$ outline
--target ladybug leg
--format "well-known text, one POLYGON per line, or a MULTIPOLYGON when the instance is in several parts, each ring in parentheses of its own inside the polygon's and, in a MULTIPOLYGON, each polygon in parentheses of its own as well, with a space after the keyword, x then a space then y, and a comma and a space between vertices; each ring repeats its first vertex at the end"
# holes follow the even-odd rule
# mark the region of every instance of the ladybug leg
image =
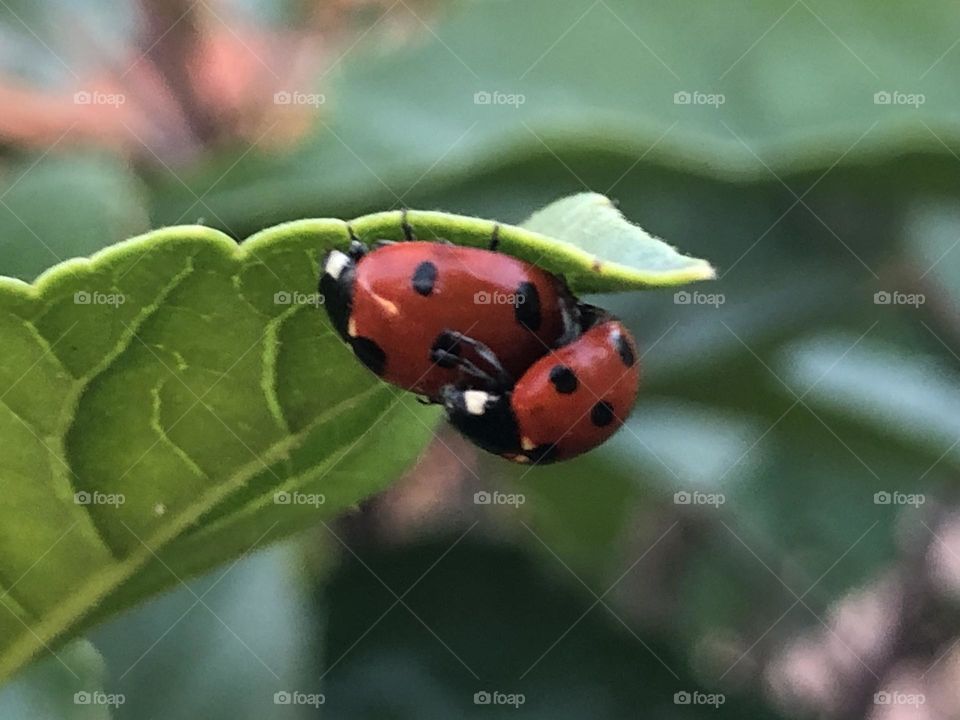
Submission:
MULTIPOLYGON (((436 349, 431 352, 431 357, 438 366, 451 368, 456 367, 461 375, 461 381, 468 377, 475 381, 479 381, 485 389, 492 391, 499 389, 500 381, 470 361, 448 350, 436 349)), ((466 386, 470 387, 474 384, 467 381, 466 386)))
POLYGON ((495 252, 497 251, 500 243, 500 227, 499 223, 496 223, 493 228, 488 248, 490 251, 495 252))
POLYGON ((408 209, 404 208, 401 213, 401 227, 406 241, 415 241, 416 237, 412 227, 408 221, 408 209))
MULTIPOLYGON (((493 370, 492 378, 495 382, 495 389, 507 389, 513 386, 514 382, 510 375, 503 366, 496 354, 487 346, 483 343, 459 332, 447 330, 438 339, 438 345, 449 348, 455 348, 461 344, 468 346, 493 370)), ((460 365, 468 362, 455 355, 460 365)))

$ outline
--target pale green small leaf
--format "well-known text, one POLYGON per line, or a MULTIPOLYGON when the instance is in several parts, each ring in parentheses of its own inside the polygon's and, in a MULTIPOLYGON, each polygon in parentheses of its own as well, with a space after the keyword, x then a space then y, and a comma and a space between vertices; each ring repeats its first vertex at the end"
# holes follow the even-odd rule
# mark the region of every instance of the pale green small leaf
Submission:
MULTIPOLYGON (((668 286, 715 278, 715 272, 709 262, 680 254, 671 246, 628 221, 607 197, 596 193, 582 193, 556 201, 535 213, 522 225, 526 229, 577 247, 593 255, 600 264, 593 274, 584 274, 569 278, 571 286, 582 292, 607 292, 625 287, 668 286)), ((557 244, 554 251, 560 255, 568 248, 557 244)))
MULTIPOLYGON (((397 477, 428 441, 437 412, 378 380, 353 358, 330 327, 315 290, 322 251, 347 245, 352 235, 366 240, 403 238, 403 211, 391 211, 353 220, 303 220, 272 227, 238 245, 226 235, 202 226, 171 227, 143 235, 82 259, 61 263, 31 284, 0 277, 0 436, 4 450, 0 462, 0 601, 9 612, 0 612, 0 679, 44 649, 172 584, 353 505, 397 477), (277 492, 323 496, 323 502, 276 503, 277 492)), ((693 270, 669 272, 672 250, 628 224, 604 201, 575 201, 576 213, 560 213, 591 232, 563 231, 564 240, 491 221, 434 212, 408 212, 405 216, 416 236, 487 248, 496 234, 502 250, 563 273, 574 288, 624 290, 697 278, 693 270), (619 263, 604 254, 608 247, 624 254, 619 263), (602 216, 592 224, 589 206, 602 216)))
MULTIPOLYGON (((496 231, 499 251, 531 262, 563 276, 574 291, 579 293, 627 291, 671 286, 715 277, 715 272, 707 261, 681 255, 670 246, 627 221, 606 196, 593 193, 583 193, 556 201, 538 212, 520 226, 501 224, 488 220, 437 212, 409 211, 407 218, 419 238, 444 238, 456 244, 487 248, 496 231)), ((401 211, 394 211, 366 216, 350 223, 354 232, 363 239, 402 239, 401 211)), ((287 226, 307 228, 319 221, 305 220, 287 226)))

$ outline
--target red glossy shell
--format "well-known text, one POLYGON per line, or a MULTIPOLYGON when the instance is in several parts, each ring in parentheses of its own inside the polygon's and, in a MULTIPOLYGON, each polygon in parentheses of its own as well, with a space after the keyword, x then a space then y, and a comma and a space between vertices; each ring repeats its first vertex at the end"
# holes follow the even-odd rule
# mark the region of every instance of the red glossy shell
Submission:
POLYGON ((568 459, 595 448, 616 432, 630 414, 639 388, 640 373, 635 341, 629 332, 620 322, 611 320, 593 327, 576 340, 550 353, 533 364, 518 382, 513 392, 512 403, 524 450, 555 444, 553 460, 568 459), (576 389, 562 394, 551 380, 551 373, 557 366, 565 366, 576 376, 576 389), (606 424, 598 425, 597 420, 610 420, 606 424), (607 407, 597 407, 606 402, 607 407))
MULTIPOLYGON (((436 366, 429 354, 439 334, 446 330, 458 331, 489 346, 514 378, 519 376, 554 345, 564 332, 564 314, 574 302, 557 278, 536 266, 496 252, 431 242, 414 241, 389 245, 375 250, 358 260, 348 332, 354 337, 365 337, 375 342, 386 356, 382 378, 403 388, 436 398, 442 386, 459 380, 458 370, 436 366), (516 304, 507 301, 517 293, 522 283, 532 283, 539 297, 540 323, 536 333, 521 325, 516 316, 516 304), (414 290, 413 277, 424 262, 432 263, 436 272, 428 295, 414 290)), ((462 348, 462 356, 478 363, 471 349, 462 348)))

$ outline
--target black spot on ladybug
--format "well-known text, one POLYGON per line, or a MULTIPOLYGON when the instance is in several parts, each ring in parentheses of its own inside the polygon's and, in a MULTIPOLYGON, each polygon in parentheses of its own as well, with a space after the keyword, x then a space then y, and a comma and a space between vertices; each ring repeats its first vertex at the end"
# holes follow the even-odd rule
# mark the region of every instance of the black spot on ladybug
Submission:
POLYGON ((384 352, 377 343, 370 339, 365 337, 355 337, 349 339, 350 344, 356 356, 366 367, 379 376, 384 374, 386 363, 386 356, 384 352))
POLYGON ((451 368, 455 367, 457 363, 456 359, 460 356, 460 341, 447 331, 443 331, 438 335, 431 348, 430 360, 443 368, 451 368))
POLYGON ((522 282, 517 289, 515 301, 515 317, 519 323, 534 332, 539 330, 542 321, 539 293, 535 285, 529 282, 522 282))
POLYGON ((600 401, 594 405, 591 411, 591 420, 594 425, 598 427, 603 427, 609 425, 614 419, 614 410, 612 405, 605 401, 600 401))
POLYGON ((618 332, 615 336, 614 341, 614 346, 621 360, 626 367, 632 367, 636 361, 633 350, 628 342, 622 333, 618 332))
POLYGON ((434 288, 438 272, 437 266, 429 261, 424 261, 417 266, 412 277, 412 285, 414 290, 419 294, 423 296, 427 296, 431 294, 434 288))
POLYGON ((563 394, 572 394, 577 388, 579 383, 575 373, 569 367, 562 365, 556 365, 550 370, 549 379, 554 386, 557 392, 563 394))

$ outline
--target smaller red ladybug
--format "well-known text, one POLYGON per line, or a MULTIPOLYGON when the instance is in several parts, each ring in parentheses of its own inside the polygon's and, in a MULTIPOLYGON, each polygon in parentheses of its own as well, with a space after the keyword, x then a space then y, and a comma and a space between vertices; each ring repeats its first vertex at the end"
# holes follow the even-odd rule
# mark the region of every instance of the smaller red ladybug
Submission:
POLYGON ((583 334, 533 363, 512 387, 495 388, 491 391, 460 385, 445 385, 441 394, 448 419, 459 431, 481 448, 519 463, 546 463, 569 459, 599 446, 621 426, 630 413, 639 388, 640 374, 635 341, 620 321, 599 309, 583 306, 584 315, 592 318, 583 334))
MULTIPOLYGON (((515 377, 550 350, 580 333, 579 305, 562 279, 535 265, 491 250, 412 240, 394 243, 381 241, 371 250, 358 241, 352 242, 347 253, 336 250, 327 253, 321 261, 320 287, 332 325, 366 367, 388 382, 438 401, 441 388, 469 376, 490 385, 487 357, 496 357, 503 368, 515 377)), ((497 235, 495 231, 490 248, 496 248, 497 235)))

